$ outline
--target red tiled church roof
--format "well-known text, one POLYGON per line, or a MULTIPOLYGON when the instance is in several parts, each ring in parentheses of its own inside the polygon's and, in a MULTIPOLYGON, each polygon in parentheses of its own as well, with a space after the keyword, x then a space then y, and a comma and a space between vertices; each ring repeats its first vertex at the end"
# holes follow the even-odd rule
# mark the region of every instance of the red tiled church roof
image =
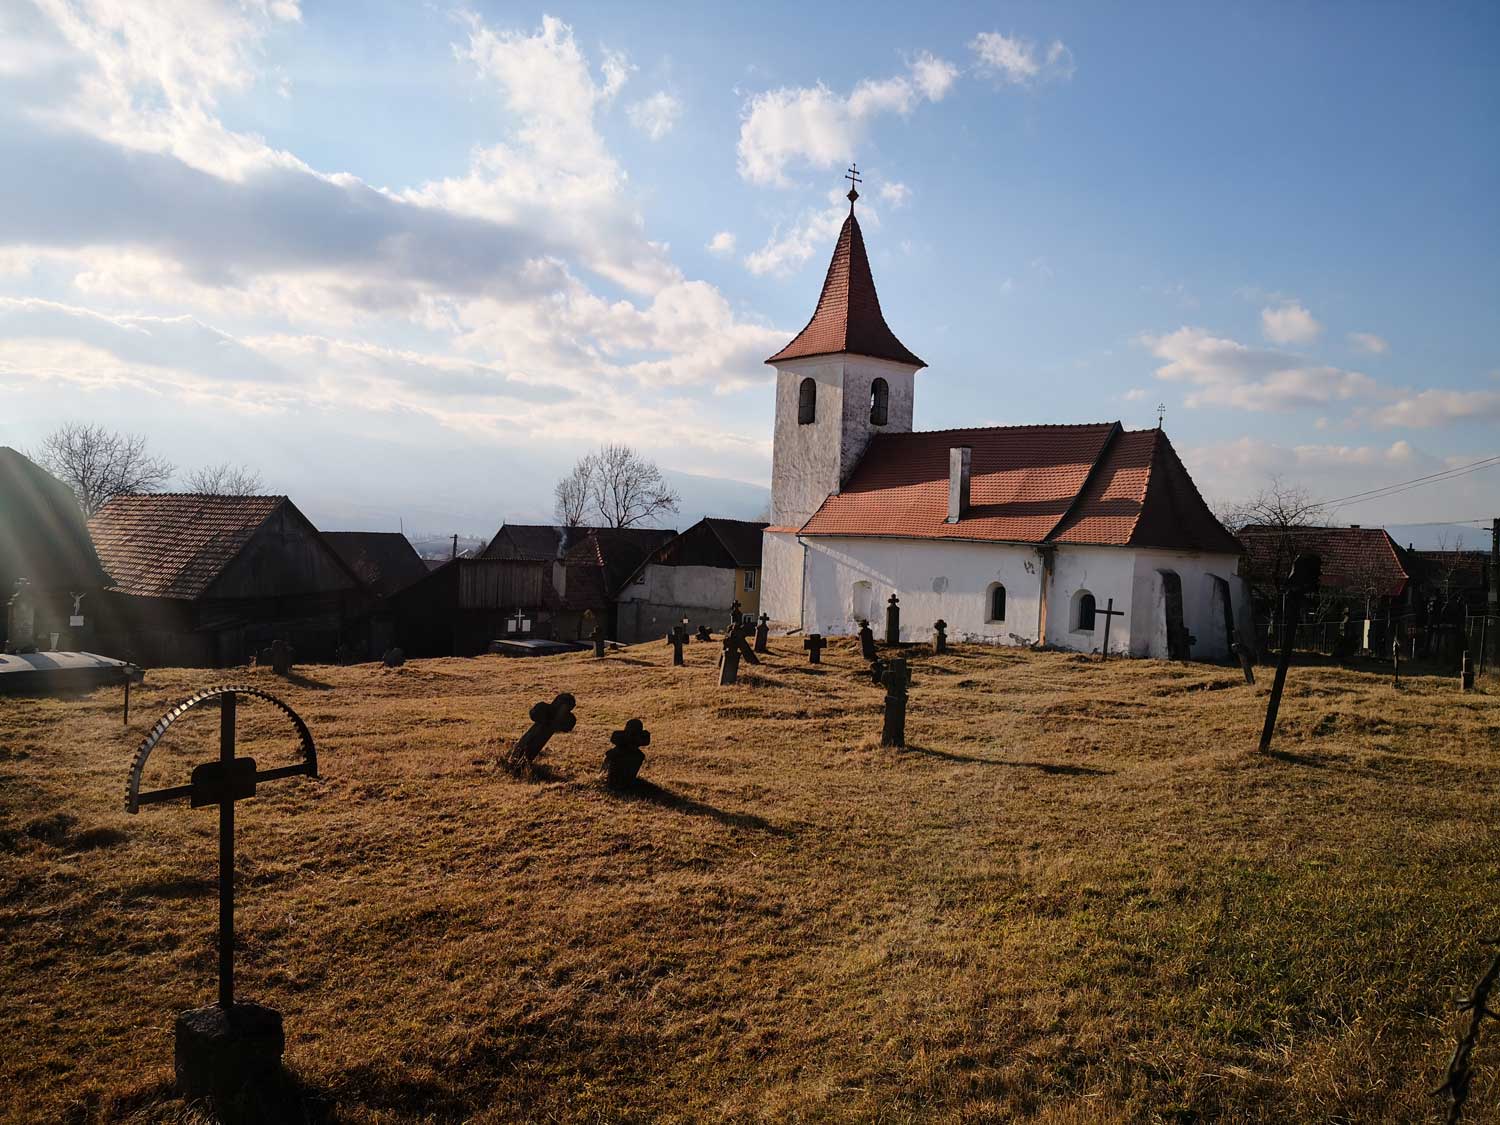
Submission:
POLYGON ((814 314, 802 331, 786 346, 765 362, 770 363, 799 358, 844 353, 849 353, 924 367, 925 363, 906 348, 887 325, 881 311, 861 231, 852 209, 841 230, 814 314))
POLYGON ((841 492, 831 495, 800 531, 805 534, 1035 543, 1054 542, 1196 550, 1240 554, 1240 545, 1209 511, 1164 434, 1157 430, 1126 432, 1116 423, 981 428, 875 436, 841 492), (970 509, 958 523, 946 523, 950 448, 961 446, 972 448, 970 509))

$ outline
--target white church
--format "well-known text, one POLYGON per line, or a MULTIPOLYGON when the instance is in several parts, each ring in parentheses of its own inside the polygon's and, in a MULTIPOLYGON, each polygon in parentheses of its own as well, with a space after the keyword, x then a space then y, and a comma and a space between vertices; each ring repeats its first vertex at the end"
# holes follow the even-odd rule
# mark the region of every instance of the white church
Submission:
POLYGON ((853 634, 863 618, 882 636, 887 599, 898 595, 902 640, 928 640, 941 617, 951 640, 1049 646, 1085 652, 1102 650, 1108 620, 1109 652, 1143 657, 1215 659, 1226 658, 1236 630, 1249 636, 1248 594, 1238 574, 1240 544, 1211 513, 1162 430, 1126 431, 1119 422, 912 431, 917 373, 926 365, 889 330, 880 308, 850 190, 851 213, 843 225, 813 317, 793 340, 767 361, 777 371, 771 517, 763 542, 761 607, 778 630, 828 634, 853 634))

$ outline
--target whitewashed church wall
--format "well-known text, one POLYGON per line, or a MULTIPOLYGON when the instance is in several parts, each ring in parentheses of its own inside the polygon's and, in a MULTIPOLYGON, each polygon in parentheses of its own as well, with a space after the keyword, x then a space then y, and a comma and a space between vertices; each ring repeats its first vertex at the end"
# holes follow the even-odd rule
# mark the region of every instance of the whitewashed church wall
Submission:
POLYGON ((1238 628, 1248 631, 1248 591, 1238 573, 1238 556, 1223 554, 1190 555, 1145 549, 1135 552, 1135 588, 1143 613, 1137 615, 1137 629, 1131 651, 1135 655, 1167 659, 1166 596, 1161 571, 1174 571, 1181 582, 1184 624, 1197 639, 1190 650, 1193 660, 1221 660, 1228 657, 1230 639, 1226 636, 1222 609, 1215 596, 1215 577, 1223 579, 1229 587, 1231 607, 1238 628))
POLYGON ((839 485, 843 403, 843 362, 838 359, 801 361, 778 368, 773 453, 771 522, 775 526, 801 526, 839 485), (810 377, 816 381, 815 420, 810 424, 799 424, 799 390, 803 379, 810 377))
POLYGON ((890 539, 813 537, 808 539, 805 631, 844 636, 857 632, 859 616, 869 615, 877 635, 883 635, 885 605, 894 591, 900 598, 903 641, 930 640, 934 620, 945 619, 950 640, 1025 645, 1035 641, 1040 588, 1041 559, 1033 548, 1012 545, 890 539), (997 582, 1007 587, 1005 621, 988 621, 990 587, 997 582))
POLYGON ((1056 548, 1053 577, 1049 585, 1046 639, 1048 644, 1061 648, 1083 652, 1095 651, 1103 646, 1105 617, 1102 612, 1096 614, 1094 627, 1090 630, 1077 629, 1079 601, 1083 593, 1093 594, 1098 612, 1107 609, 1110 598, 1114 598, 1114 609, 1124 614, 1112 619, 1109 642, 1111 654, 1133 653, 1132 607, 1136 602, 1134 550, 1121 548, 1060 545, 1056 548))
POLYGON ((800 624, 803 549, 793 533, 779 533, 763 532, 761 580, 761 611, 769 616, 771 629, 782 632, 798 628, 800 624))
POLYGON ((840 477, 835 488, 847 480, 868 446, 871 437, 877 433, 908 433, 912 427, 914 388, 913 370, 907 366, 865 357, 850 356, 843 361, 843 428, 840 445, 840 477), (886 378, 888 389, 887 424, 876 426, 870 422, 872 384, 876 378, 886 378))

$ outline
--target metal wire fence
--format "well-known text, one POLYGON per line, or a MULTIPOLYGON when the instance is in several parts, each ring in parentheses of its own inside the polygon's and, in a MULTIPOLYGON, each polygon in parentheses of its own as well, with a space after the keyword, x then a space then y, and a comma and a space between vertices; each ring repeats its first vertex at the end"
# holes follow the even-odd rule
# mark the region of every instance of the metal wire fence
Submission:
MULTIPOLYGON (((1383 661, 1392 660, 1392 643, 1399 644, 1401 663, 1426 665, 1457 673, 1463 654, 1469 652, 1476 674, 1486 676, 1500 675, 1500 613, 1487 609, 1455 614, 1451 619, 1433 618, 1412 612, 1345 621, 1329 619, 1299 622, 1294 627, 1293 648, 1295 652, 1336 657, 1362 656, 1383 661)), ((1273 619, 1255 622, 1256 641, 1263 654, 1280 650, 1283 625, 1273 619)))

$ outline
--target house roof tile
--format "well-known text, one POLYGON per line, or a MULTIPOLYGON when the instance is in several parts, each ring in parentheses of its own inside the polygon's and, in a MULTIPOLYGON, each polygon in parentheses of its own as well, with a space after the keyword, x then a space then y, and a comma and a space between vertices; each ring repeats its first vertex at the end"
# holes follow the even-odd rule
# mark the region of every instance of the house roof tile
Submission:
POLYGON ((1321 584, 1322 588, 1355 592, 1371 589, 1377 596, 1400 597, 1419 570, 1418 562, 1382 528, 1331 527, 1302 526, 1287 528, 1250 524, 1237 532, 1248 559, 1248 578, 1267 587, 1277 587, 1285 577, 1298 553, 1315 553, 1321 558, 1321 584))
POLYGON ((324 532, 323 537, 356 575, 378 596, 387 597, 425 577, 430 571, 404 534, 372 532, 324 532))

